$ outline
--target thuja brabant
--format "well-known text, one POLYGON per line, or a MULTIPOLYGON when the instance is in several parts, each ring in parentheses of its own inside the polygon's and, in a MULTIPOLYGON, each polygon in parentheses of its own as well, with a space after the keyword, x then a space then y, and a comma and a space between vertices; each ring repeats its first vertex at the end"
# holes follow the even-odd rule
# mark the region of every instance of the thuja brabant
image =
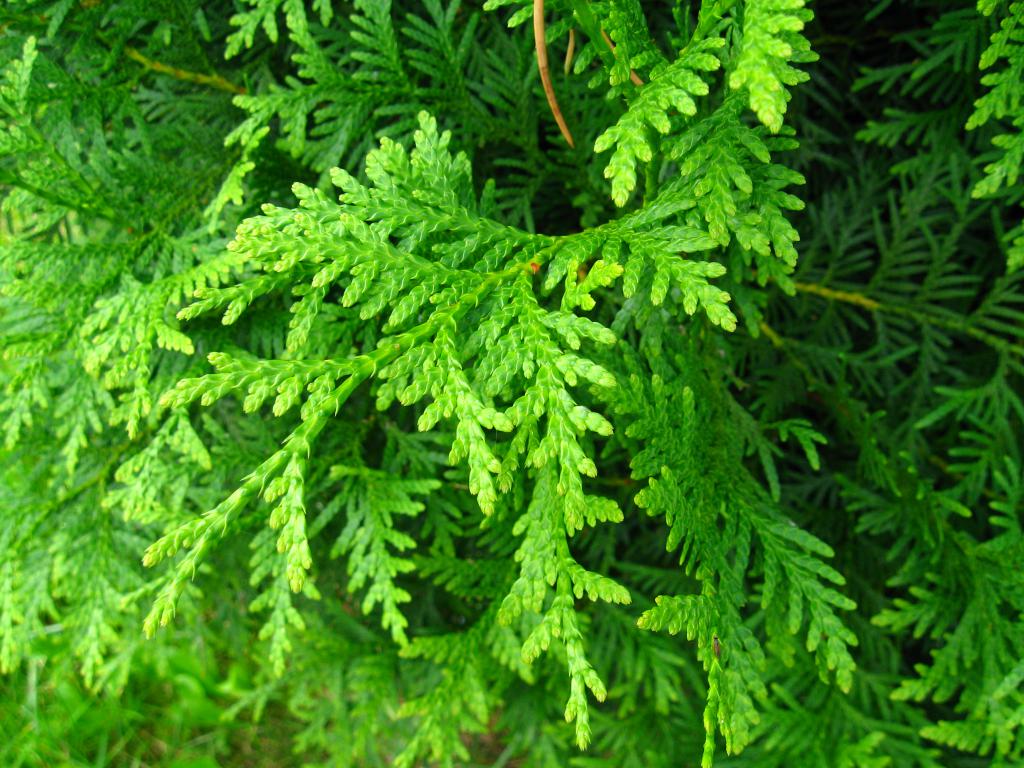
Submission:
MULTIPOLYGON (((93 698, 173 677, 168 660, 184 648, 208 649, 221 668, 218 733, 272 710, 297 765, 920 766, 1018 765, 1024 758, 1024 401, 1024 310, 1021 164, 1024 160, 1024 2, 889 0, 859 4, 786 0, 448 2, 243 0, 220 4, 11 0, 0 12, 0 387, 0 668, 14 680, 82 685, 93 698)), ((5 735, 24 766, 70 749, 34 726, 5 735)), ((0 695, 26 718, 17 684, 0 695)))

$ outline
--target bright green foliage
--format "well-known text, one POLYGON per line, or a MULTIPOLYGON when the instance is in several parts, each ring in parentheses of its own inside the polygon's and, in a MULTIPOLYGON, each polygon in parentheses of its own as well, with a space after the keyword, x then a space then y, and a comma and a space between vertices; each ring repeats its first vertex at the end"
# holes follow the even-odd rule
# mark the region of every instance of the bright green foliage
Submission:
MULTIPOLYGON (((1007 121, 1012 127, 1010 132, 993 136, 992 143, 999 151, 998 158, 984 167, 985 177, 976 184, 972 192, 975 197, 996 197, 1004 184, 1010 197, 1019 201, 1019 191, 1014 193, 1024 161, 1024 3, 1017 2, 1009 4, 999 22, 999 30, 992 34, 988 48, 982 54, 979 65, 982 70, 1000 68, 981 78, 981 83, 990 90, 975 102, 975 109, 965 125, 970 130, 984 125, 993 119, 1007 121)), ((1010 268, 1015 269, 1024 266, 1024 233, 1019 226, 1015 231, 1008 253, 1010 268)), ((993 8, 981 6, 986 15, 992 13, 993 8)))
POLYGON ((691 118, 698 112, 694 97, 706 96, 709 92, 708 84, 699 74, 718 70, 721 62, 713 53, 726 42, 719 36, 697 41, 674 61, 651 73, 651 81, 640 93, 618 122, 599 137, 595 145, 595 151, 602 152, 613 146, 617 147, 605 172, 606 176, 612 180, 612 195, 617 205, 624 206, 636 185, 636 169, 638 162, 649 163, 653 157, 653 148, 647 135, 649 126, 664 136, 672 132, 669 110, 691 118))
POLYGON ((749 95, 749 104, 760 120, 774 133, 781 130, 789 96, 784 86, 794 86, 806 81, 809 77, 806 72, 792 67, 789 62, 807 63, 817 60, 801 30, 813 15, 802 0, 756 0, 743 3, 741 43, 738 58, 729 78, 729 86, 734 89, 745 88, 749 95))
POLYGON ((885 768, 1021 764, 1024 759, 1024 300, 1021 167, 1024 152, 1024 2, 729 0, 671 2, 548 0, 544 9, 552 85, 576 148, 561 139, 537 73, 532 0, 381 0, 85 1, 11 0, 0 11, 0 756, 2 765, 321 766, 717 766, 885 768))

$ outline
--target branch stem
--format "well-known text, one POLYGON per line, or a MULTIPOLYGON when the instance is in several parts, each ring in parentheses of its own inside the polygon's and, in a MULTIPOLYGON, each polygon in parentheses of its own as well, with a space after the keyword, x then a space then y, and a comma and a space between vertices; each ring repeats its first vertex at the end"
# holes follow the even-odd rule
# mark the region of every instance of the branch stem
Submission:
POLYGON ((126 56, 146 68, 155 72, 166 75, 178 80, 207 86, 227 92, 242 95, 247 93, 247 89, 231 82, 219 75, 207 75, 171 66, 149 58, 142 54, 138 49, 128 46, 124 50, 126 56))
POLYGON ((796 282, 795 287, 798 291, 818 296, 827 300, 854 305, 873 313, 877 312, 908 317, 920 323, 943 328, 970 336, 999 352, 1015 355, 1024 359, 1024 345, 1007 340, 971 325, 969 318, 955 317, 945 317, 914 309, 910 307, 887 304, 857 292, 834 289, 819 284, 796 282))

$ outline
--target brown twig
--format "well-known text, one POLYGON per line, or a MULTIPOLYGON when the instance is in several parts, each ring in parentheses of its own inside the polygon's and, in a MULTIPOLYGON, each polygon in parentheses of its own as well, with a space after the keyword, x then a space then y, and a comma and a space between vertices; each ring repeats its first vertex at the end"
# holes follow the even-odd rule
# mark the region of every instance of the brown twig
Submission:
MULTIPOLYGON (((631 67, 630 72, 630 80, 638 87, 644 85, 644 82, 635 71, 631 67)), ((605 42, 614 55, 615 50, 615 45, 606 31, 602 29, 601 34, 605 42)))
POLYGON ((568 46, 564 63, 564 74, 568 76, 574 56, 576 40, 574 29, 570 29, 568 46))
POLYGON ((544 8, 544 0, 534 0, 533 17, 533 24, 538 67, 542 84, 549 106, 559 128, 570 147, 575 147, 574 141, 557 102, 550 76, 545 35, 544 8))

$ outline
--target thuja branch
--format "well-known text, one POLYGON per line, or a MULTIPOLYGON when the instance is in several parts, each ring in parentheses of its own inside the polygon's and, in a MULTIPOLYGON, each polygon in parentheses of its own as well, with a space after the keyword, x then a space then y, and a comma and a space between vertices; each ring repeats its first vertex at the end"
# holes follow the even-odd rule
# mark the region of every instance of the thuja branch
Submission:
MULTIPOLYGON (((223 537, 249 503, 260 496, 273 504, 283 492, 274 488, 291 484, 298 489, 300 514, 304 531, 304 509, 301 505, 304 472, 316 439, 332 417, 336 416, 356 389, 392 361, 425 340, 434 337, 448 324, 458 321, 500 283, 530 270, 529 263, 518 263, 507 269, 484 276, 476 287, 410 330, 385 338, 374 350, 337 363, 328 362, 344 380, 337 386, 332 385, 333 377, 325 374, 309 389, 313 393, 301 409, 302 422, 284 441, 283 446, 253 470, 236 490, 211 510, 169 532, 146 550, 142 564, 149 567, 186 550, 168 577, 144 623, 144 631, 149 637, 173 618, 179 598, 207 553, 218 539, 223 537)), ((182 380, 161 398, 162 407, 181 407, 195 399, 205 380, 182 380)), ((294 578, 289 578, 293 591, 300 591, 311 561, 303 532, 305 554, 294 578)), ((280 527, 271 515, 271 527, 280 527)))
POLYGON ((122 456, 132 444, 125 442, 112 449, 112 453, 105 463, 87 479, 77 485, 65 490, 42 507, 41 513, 30 527, 25 529, 19 540, 23 541, 34 535, 39 527, 53 511, 63 507, 71 501, 95 487, 100 486, 108 480, 111 471, 120 463, 122 456))

